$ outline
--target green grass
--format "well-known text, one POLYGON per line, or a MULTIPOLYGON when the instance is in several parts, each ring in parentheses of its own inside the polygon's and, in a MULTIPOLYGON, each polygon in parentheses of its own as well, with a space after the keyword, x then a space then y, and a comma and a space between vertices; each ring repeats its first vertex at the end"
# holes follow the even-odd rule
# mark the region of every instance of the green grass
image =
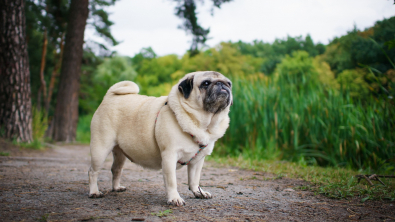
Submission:
MULTIPOLYGON (((20 142, 16 139, 12 139, 12 144, 18 146, 29 149, 34 149, 39 150, 43 148, 44 147, 43 143, 45 139, 44 136, 46 131, 48 127, 48 120, 47 115, 46 115, 44 110, 39 110, 34 106, 33 105, 32 112, 32 137, 33 137, 31 142, 20 142)), ((0 132, 0 136, 3 135, 3 132, 0 132)))
POLYGON ((264 78, 253 81, 241 79, 233 79, 233 91, 234 101, 230 114, 230 126, 225 135, 218 143, 217 156, 240 156, 254 160, 285 160, 310 165, 314 165, 363 169, 374 171, 389 171, 395 167, 395 108, 394 101, 386 97, 378 99, 373 97, 365 98, 363 102, 355 100, 340 90, 331 89, 318 81, 318 75, 308 57, 302 54, 286 58, 277 68, 277 74, 269 78, 264 78))
POLYGON ((48 220, 49 214, 48 213, 43 215, 42 214, 41 218, 38 218, 38 221, 43 222, 49 221, 48 220))
POLYGON ((84 116, 80 116, 78 121, 77 132, 77 136, 76 140, 79 142, 89 144, 90 142, 90 125, 93 115, 86 115, 84 116))
POLYGON ((11 153, 7 152, 0 151, 0 156, 10 156, 10 154, 11 153))
POLYGON ((46 131, 48 127, 48 119, 47 115, 43 109, 42 110, 38 110, 35 106, 32 109, 32 117, 33 115, 32 122, 32 131, 33 143, 36 141, 44 141, 44 136, 46 131))
MULTIPOLYGON (((208 159, 220 164, 222 166, 235 166, 240 168, 263 172, 271 173, 277 175, 272 179, 278 179, 285 177, 305 180, 305 181, 309 182, 308 185, 300 187, 295 187, 295 189, 310 190, 317 194, 322 194, 328 197, 340 199, 357 197, 363 202, 370 199, 373 200, 386 200, 395 201, 395 181, 390 179, 382 178, 382 180, 386 185, 385 187, 377 182, 373 182, 374 186, 368 185, 366 181, 362 180, 359 184, 355 175, 367 173, 350 169, 335 167, 308 166, 298 163, 284 161, 264 160, 263 161, 253 160, 241 156, 237 158, 235 157, 210 157, 208 159)), ((241 178, 241 180, 252 179, 257 179, 255 178, 241 178)))
POLYGON ((33 141, 29 143, 25 142, 18 142, 15 140, 12 141, 12 144, 18 146, 22 147, 23 148, 38 150, 40 150, 45 147, 44 146, 42 141, 38 139, 34 139, 33 141))
POLYGON ((168 210, 160 211, 157 213, 150 213, 154 216, 163 217, 169 216, 168 215, 173 213, 171 209, 166 209, 168 210))

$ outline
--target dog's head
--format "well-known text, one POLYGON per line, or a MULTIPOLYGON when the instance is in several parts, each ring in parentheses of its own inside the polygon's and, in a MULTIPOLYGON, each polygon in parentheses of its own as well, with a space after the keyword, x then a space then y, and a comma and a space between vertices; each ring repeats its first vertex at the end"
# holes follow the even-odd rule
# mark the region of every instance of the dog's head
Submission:
POLYGON ((232 84, 230 80, 220 73, 212 71, 205 71, 203 72, 196 72, 188 74, 182 79, 180 81, 178 85, 178 89, 180 94, 185 100, 185 102, 194 103, 199 106, 205 111, 216 114, 224 110, 233 103, 232 90, 232 84))

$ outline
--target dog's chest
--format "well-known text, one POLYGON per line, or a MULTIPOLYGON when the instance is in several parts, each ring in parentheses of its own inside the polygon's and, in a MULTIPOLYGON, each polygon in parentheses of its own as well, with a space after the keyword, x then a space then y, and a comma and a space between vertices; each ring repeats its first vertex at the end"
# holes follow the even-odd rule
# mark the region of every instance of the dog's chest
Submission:
POLYGON ((180 150, 179 155, 178 163, 182 164, 183 165, 193 164, 199 161, 206 156, 211 154, 214 146, 214 143, 210 143, 205 147, 199 147, 199 145, 198 144, 194 144, 184 147, 184 149, 180 150))

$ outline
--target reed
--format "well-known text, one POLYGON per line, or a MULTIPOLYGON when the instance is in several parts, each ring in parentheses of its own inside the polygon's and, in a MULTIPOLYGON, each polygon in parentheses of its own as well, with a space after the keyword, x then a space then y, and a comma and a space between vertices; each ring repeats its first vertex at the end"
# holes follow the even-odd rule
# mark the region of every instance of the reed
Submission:
POLYGON ((356 169, 394 171, 395 145, 395 110, 394 103, 390 98, 384 97, 380 99, 370 97, 363 100, 353 100, 347 92, 327 88, 317 80, 317 73, 308 65, 304 66, 299 63, 295 67, 291 64, 278 66, 277 76, 267 79, 262 78, 255 81, 250 81, 239 78, 233 80, 234 103, 230 113, 230 126, 226 134, 219 142, 213 154, 219 156, 242 156, 254 160, 274 159, 285 160, 307 164, 326 166, 346 167, 356 169))

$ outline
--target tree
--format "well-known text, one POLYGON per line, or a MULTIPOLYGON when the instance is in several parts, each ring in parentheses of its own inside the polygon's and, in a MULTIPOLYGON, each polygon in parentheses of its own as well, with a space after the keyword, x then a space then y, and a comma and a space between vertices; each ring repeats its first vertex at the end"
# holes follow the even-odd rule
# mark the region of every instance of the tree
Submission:
POLYGON ((272 74, 275 70, 276 66, 281 62, 285 55, 290 55, 294 52, 300 50, 308 52, 309 55, 313 57, 325 53, 325 46, 320 43, 315 44, 309 34, 304 39, 300 36, 292 37, 289 36, 285 39, 276 39, 272 44, 261 41, 256 40, 251 44, 240 41, 232 44, 243 54, 246 55, 251 55, 254 57, 262 58, 264 59, 261 65, 260 71, 268 75, 272 74))
MULTIPOLYGON (((193 38, 190 50, 190 53, 192 56, 197 54, 199 51, 199 45, 204 45, 208 37, 209 32, 210 32, 209 28, 205 29, 201 27, 197 20, 196 11, 196 5, 195 0, 173 0, 179 3, 178 4, 175 9, 176 9, 176 15, 180 18, 184 20, 182 25, 178 27, 193 35, 193 38)), ((214 7, 220 8, 220 6, 224 3, 232 1, 233 0, 212 0, 213 6, 211 10, 212 14, 213 14, 214 7)))
POLYGON ((80 84, 80 73, 83 50, 84 32, 89 12, 88 8, 89 0, 72 0, 70 6, 69 15, 69 19, 66 36, 64 53, 63 57, 57 102, 54 119, 53 138, 56 141, 65 141, 67 142, 74 141, 76 137, 76 129, 78 121, 78 95, 80 84))
MULTIPOLYGON (((50 127, 46 134, 49 138, 53 136, 53 118, 57 101, 58 87, 63 58, 66 32, 69 20, 68 18, 70 7, 70 0, 25 0, 26 4, 25 10, 27 23, 26 27, 31 78, 32 95, 37 95, 32 98, 32 105, 38 107, 45 106, 45 113, 49 119, 52 127, 50 127), (45 48, 48 53, 45 56, 45 48), (44 46, 45 42, 47 42, 47 46, 44 46)), ((114 23, 108 20, 108 14, 104 8, 115 3, 115 0, 90 0, 88 5, 89 9, 89 14, 87 22, 87 26, 94 28, 97 34, 101 37, 106 40, 106 43, 100 44, 93 41, 87 41, 84 45, 84 50, 89 52, 83 54, 99 58, 90 52, 94 50, 102 56, 107 56, 112 54, 107 47, 107 43, 114 45, 117 43, 111 34, 109 27, 114 23)), ((94 63, 82 64, 82 66, 90 65, 92 70, 99 59, 94 63)), ((83 59, 83 61, 90 61, 90 59, 83 59)))
MULTIPOLYGON (((131 58, 126 57, 115 56, 111 58, 105 58, 104 62, 100 61, 100 65, 92 66, 95 68, 94 73, 97 75, 86 75, 85 72, 89 72, 82 67, 81 83, 81 87, 79 95, 79 115, 90 115, 94 113, 97 108, 100 104, 108 89, 114 84, 120 81, 128 80, 133 82, 137 74, 131 64, 131 58)), ((85 55, 84 61, 87 56, 85 55)))
MULTIPOLYGON (((88 8, 88 0, 78 1, 71 0, 71 5, 69 11, 69 18, 66 36, 61 73, 57 102, 54 118, 53 131, 53 139, 56 141, 71 141, 75 140, 76 134, 76 129, 78 118, 78 97, 81 71, 80 71, 82 54, 83 34, 85 28, 86 20, 88 16, 88 10, 82 15, 82 5, 86 8, 88 8), (78 42, 70 43, 71 39, 81 39, 78 42), (78 22, 81 22, 78 26, 78 30, 74 27, 78 22), (82 20, 85 23, 82 25, 82 20), (76 24, 72 24, 74 21, 76 24)), ((191 49, 192 55, 197 53, 199 44, 204 44, 207 38, 209 31, 208 29, 203 29, 197 22, 195 0, 175 0, 179 3, 176 9, 176 15, 185 20, 181 28, 191 32, 194 37, 191 49)), ((92 0, 89 8, 93 17, 99 18, 99 22, 93 19, 93 25, 100 36, 104 38, 113 45, 117 44, 110 32, 109 28, 113 23, 108 20, 108 13, 101 9, 100 6, 106 6, 114 4, 116 0, 92 0)), ((219 8, 221 4, 232 0, 212 0, 214 7, 219 8)), ((104 44, 98 46, 105 48, 104 44)))
POLYGON ((25 26, 24 0, 2 0, 0 3, 0 16, 1 14, 0 29, 1 34, 0 43, 0 125, 5 137, 19 141, 28 142, 32 140, 32 123, 31 104, 30 77, 26 39, 25 26))
MULTIPOLYGON (((112 35, 109 28, 113 23, 108 20, 108 14, 103 8, 114 4, 116 0, 94 0, 74 1, 72 0, 68 12, 69 16, 67 22, 66 36, 61 71, 57 96, 56 106, 52 128, 53 132, 51 137, 56 141, 74 141, 76 137, 76 131, 78 119, 78 106, 82 58, 83 56, 84 32, 87 24, 94 27, 97 33, 110 44, 114 45, 118 44, 112 35), (88 15, 90 19, 87 23, 88 15)), ((87 47, 92 47, 93 44, 100 49, 107 51, 107 47, 103 44, 94 43, 90 41, 87 47)))

